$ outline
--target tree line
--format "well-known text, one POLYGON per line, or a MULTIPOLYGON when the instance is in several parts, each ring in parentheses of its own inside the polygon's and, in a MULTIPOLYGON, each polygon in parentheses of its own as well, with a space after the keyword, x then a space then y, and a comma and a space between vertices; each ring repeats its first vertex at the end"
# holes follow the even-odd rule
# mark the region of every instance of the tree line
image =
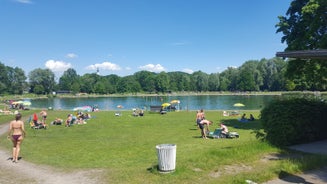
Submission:
POLYGON ((55 80, 55 75, 51 70, 38 68, 31 71, 27 77, 22 69, 17 67, 13 68, 0 63, 0 94, 22 94, 25 92, 39 94, 50 94, 57 91, 68 91, 74 94, 78 93, 99 94, 150 93, 185 92, 194 91, 198 92, 231 91, 264 91, 319 90, 327 90, 320 85, 315 85, 317 81, 312 81, 290 80, 286 75, 287 67, 289 62, 276 57, 271 59, 251 60, 246 62, 238 68, 230 67, 220 73, 212 73, 208 74, 201 71, 196 71, 191 74, 177 71, 173 72, 164 72, 156 73, 148 71, 140 71, 130 75, 121 77, 114 74, 103 76, 93 73, 88 73, 81 76, 72 68, 65 71, 58 81, 55 80))

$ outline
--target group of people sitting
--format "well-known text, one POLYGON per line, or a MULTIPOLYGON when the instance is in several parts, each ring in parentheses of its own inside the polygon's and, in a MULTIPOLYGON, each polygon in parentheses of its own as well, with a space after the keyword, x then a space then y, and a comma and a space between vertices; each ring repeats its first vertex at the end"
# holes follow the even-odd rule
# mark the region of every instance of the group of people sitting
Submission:
POLYGON ((239 120, 240 122, 244 122, 253 121, 256 119, 254 117, 251 113, 250 116, 249 118, 247 118, 245 112, 239 120))
POLYGON ((133 113, 131 114, 135 117, 142 116, 144 116, 144 111, 141 109, 133 109, 133 113))
POLYGON ((91 115, 88 113, 78 112, 76 115, 76 116, 72 114, 68 114, 67 118, 65 122, 65 126, 68 127, 75 124, 85 124, 87 123, 86 120, 91 118, 91 115))
POLYGON ((74 115, 72 114, 68 114, 66 119, 65 121, 62 119, 57 117, 51 124, 54 125, 60 125, 65 124, 66 127, 69 127, 75 124, 86 124, 86 120, 91 118, 91 115, 88 113, 78 112, 74 115))
POLYGON ((35 114, 34 112, 32 120, 31 119, 30 124, 31 128, 38 129, 42 129, 42 128, 46 129, 47 127, 46 121, 47 117, 47 112, 44 110, 43 109, 40 113, 41 118, 39 121, 39 118, 36 112, 35 114))

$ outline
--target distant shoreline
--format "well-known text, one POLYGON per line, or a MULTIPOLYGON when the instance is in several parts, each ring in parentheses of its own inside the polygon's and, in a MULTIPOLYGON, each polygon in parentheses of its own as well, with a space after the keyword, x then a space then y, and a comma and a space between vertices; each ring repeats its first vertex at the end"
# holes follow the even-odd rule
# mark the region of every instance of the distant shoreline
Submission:
POLYGON ((272 95, 293 94, 316 94, 323 95, 323 96, 327 95, 327 92, 323 92, 303 91, 294 91, 290 92, 284 91, 279 91, 275 92, 183 92, 161 93, 142 93, 130 94, 132 93, 124 94, 106 94, 108 95, 92 94, 81 93, 75 94, 67 94, 45 95, 37 95, 33 94, 21 95, 13 95, 1 96, 0 99, 3 102, 7 100, 15 100, 34 99, 55 98, 82 98, 103 97, 116 97, 137 96, 143 97, 152 96, 195 96, 216 95, 229 95, 242 96, 263 95, 272 95))
POLYGON ((130 94, 132 93, 126 94, 111 94, 107 95, 89 94, 78 94, 74 95, 64 94, 59 94, 55 96, 58 97, 117 97, 136 96, 194 96, 213 95, 280 95, 283 93, 281 92, 174 92, 172 93, 144 93, 130 94))

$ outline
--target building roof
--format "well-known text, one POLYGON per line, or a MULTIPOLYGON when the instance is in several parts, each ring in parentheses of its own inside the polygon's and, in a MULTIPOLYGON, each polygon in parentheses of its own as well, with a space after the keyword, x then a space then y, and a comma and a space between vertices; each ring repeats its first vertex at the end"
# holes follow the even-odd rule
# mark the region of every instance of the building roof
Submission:
POLYGON ((277 52, 276 55, 278 57, 289 58, 306 59, 327 59, 327 49, 321 49, 319 50, 307 50, 297 51, 293 51, 277 52))

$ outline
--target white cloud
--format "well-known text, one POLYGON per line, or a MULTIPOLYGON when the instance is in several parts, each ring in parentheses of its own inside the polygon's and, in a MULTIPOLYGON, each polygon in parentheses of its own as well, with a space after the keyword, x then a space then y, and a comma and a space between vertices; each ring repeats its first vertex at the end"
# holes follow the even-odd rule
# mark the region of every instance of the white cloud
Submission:
POLYGON ((65 71, 70 68, 72 68, 72 65, 70 63, 66 63, 62 61, 48 60, 48 62, 47 60, 45 64, 46 68, 47 68, 53 71, 54 72, 61 72, 65 71))
POLYGON ((146 64, 148 65, 140 66, 139 69, 144 70, 146 70, 152 72, 160 72, 165 71, 165 68, 159 64, 153 65, 155 64, 146 64))
POLYGON ((120 66, 116 64, 109 62, 102 62, 104 63, 90 65, 86 67, 86 69, 91 70, 95 70, 99 69, 104 70, 116 71, 121 70, 120 66))
POLYGON ((78 55, 73 53, 69 53, 65 56, 68 58, 77 58, 78 56, 78 55))
POLYGON ((186 73, 191 74, 194 72, 192 69, 184 68, 186 69, 181 70, 186 73))
POLYGON ((31 4, 34 3, 30 0, 15 0, 16 2, 26 4, 31 4))

